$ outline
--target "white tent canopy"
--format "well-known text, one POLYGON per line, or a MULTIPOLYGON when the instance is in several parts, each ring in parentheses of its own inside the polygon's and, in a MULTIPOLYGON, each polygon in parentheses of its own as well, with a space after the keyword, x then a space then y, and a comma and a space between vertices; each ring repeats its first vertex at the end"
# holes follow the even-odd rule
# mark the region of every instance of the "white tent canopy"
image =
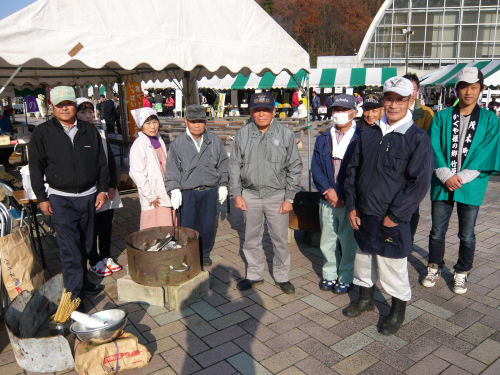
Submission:
POLYGON ((263 74, 268 71, 278 74, 283 70, 294 73, 302 69, 310 70, 309 55, 253 0, 88 0, 84 2, 61 0, 39 0, 34 3, 0 21, 0 83, 6 81, 19 65, 23 65, 22 71, 11 81, 15 86, 49 84, 72 84, 109 83, 118 81, 181 80, 188 71, 191 79, 241 73, 247 75, 252 72, 263 74))

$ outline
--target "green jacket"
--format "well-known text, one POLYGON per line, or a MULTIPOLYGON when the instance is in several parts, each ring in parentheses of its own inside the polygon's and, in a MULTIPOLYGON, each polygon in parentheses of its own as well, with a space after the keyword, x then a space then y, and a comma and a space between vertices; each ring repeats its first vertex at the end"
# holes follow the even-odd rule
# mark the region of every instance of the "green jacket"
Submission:
MULTIPOLYGON (((480 111, 478 125, 469 151, 465 160, 460 168, 480 171, 479 176, 472 181, 463 185, 460 189, 453 191, 453 201, 471 205, 481 205, 486 191, 490 175, 500 173, 500 140, 498 119, 494 113, 481 107, 480 111)), ((452 118, 453 106, 435 114, 429 132, 434 155, 434 169, 444 167, 450 168, 450 156, 451 138, 452 118)), ((434 174, 431 184, 431 201, 446 200, 450 199, 450 193, 446 187, 434 174)))

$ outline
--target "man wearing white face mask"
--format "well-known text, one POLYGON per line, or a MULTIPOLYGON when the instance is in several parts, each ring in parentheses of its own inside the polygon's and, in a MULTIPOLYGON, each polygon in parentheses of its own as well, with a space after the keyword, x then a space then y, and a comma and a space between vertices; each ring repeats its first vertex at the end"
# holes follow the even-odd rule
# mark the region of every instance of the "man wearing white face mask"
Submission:
POLYGON ((354 232, 349 223, 343 200, 344 165, 349 160, 349 156, 352 152, 354 143, 358 139, 360 131, 353 120, 357 113, 355 96, 342 94, 336 96, 332 106, 333 110, 333 120, 334 126, 320 135, 316 140, 311 166, 312 177, 316 187, 324 195, 320 202, 320 214, 321 232, 320 247, 326 261, 323 267, 323 277, 319 283, 319 289, 327 291, 332 289, 334 293, 342 294, 347 292, 353 280, 353 268, 357 244, 354 237, 354 232))

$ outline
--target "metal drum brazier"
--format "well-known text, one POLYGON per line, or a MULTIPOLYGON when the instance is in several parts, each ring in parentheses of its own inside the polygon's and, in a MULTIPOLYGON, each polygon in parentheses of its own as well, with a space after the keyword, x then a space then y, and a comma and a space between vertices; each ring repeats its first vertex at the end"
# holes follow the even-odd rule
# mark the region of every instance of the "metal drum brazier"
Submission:
POLYGON ((129 274, 133 281, 139 284, 150 286, 162 286, 177 285, 193 278, 200 272, 199 237, 198 232, 192 229, 183 227, 165 227, 150 228, 135 232, 126 237, 128 265, 129 274), (158 238, 163 238, 168 234, 173 235, 182 247, 177 249, 154 251, 146 251, 158 238))

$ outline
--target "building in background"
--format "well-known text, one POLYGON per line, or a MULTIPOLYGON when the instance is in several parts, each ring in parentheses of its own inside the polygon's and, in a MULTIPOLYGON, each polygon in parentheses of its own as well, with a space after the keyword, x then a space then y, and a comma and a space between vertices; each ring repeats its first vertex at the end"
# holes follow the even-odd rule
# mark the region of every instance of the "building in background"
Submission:
POLYGON ((497 25, 500 17, 500 0, 386 0, 380 8, 368 30, 362 43, 358 55, 359 62, 366 67, 398 67, 398 73, 404 73, 406 65, 409 70, 424 73, 451 64, 500 58, 500 29, 497 25))

